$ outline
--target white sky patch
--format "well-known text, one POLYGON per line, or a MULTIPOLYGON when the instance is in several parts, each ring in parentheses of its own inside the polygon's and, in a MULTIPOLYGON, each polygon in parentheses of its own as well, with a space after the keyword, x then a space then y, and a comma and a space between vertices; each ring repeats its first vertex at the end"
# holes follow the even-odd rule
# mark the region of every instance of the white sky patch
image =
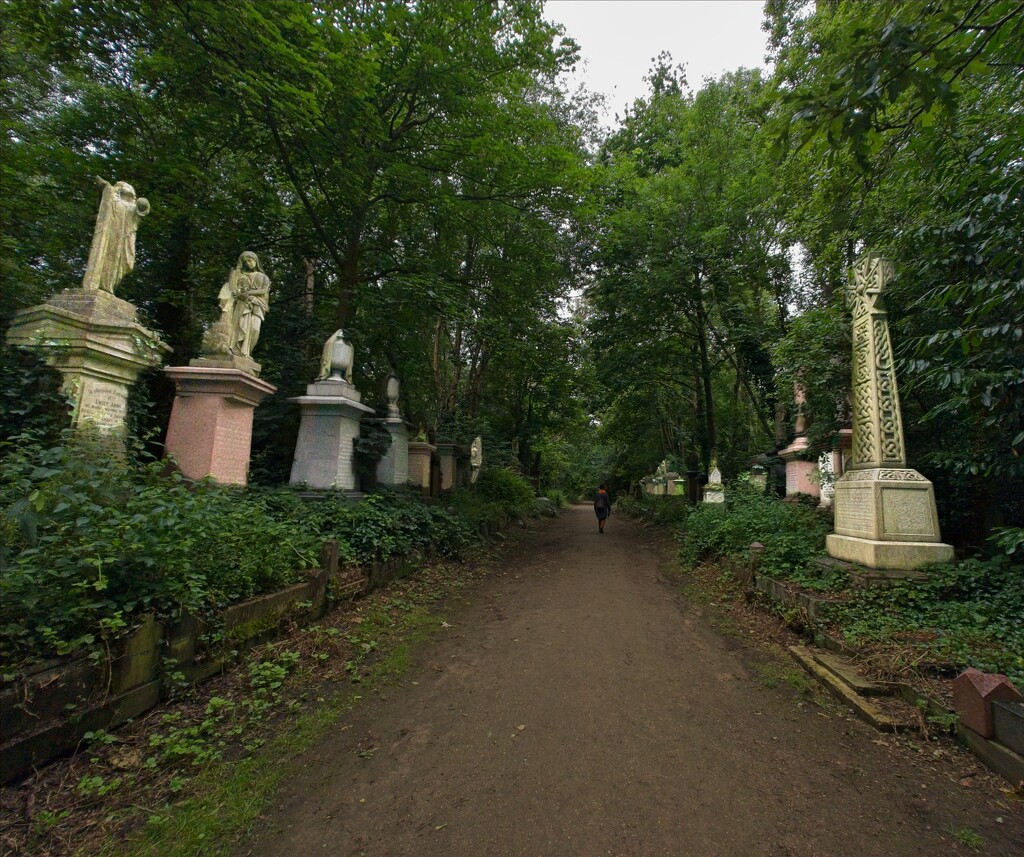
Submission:
POLYGON ((675 65, 684 64, 689 85, 695 91, 700 89, 705 78, 715 79, 725 72, 741 68, 766 67, 767 34, 761 30, 763 7, 761 0, 546 0, 545 15, 548 19, 563 24, 567 34, 580 45, 583 62, 569 80, 570 89, 582 82, 591 90, 607 95, 606 113, 602 118, 604 124, 611 124, 616 114, 622 114, 626 106, 647 93, 647 85, 643 80, 656 56, 663 51, 671 52, 675 65))

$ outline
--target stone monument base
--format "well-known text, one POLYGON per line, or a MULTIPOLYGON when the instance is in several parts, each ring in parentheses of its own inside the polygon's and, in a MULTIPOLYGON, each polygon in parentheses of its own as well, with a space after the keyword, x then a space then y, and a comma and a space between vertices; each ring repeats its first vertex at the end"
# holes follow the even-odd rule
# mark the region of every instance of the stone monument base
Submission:
POLYGON ((399 417, 389 417, 385 422, 385 427, 391 436, 391 445, 378 463, 377 468, 377 477, 379 485, 404 486, 409 482, 409 470, 408 429, 404 421, 399 417))
POLYGON ((94 429, 120 446, 127 418, 128 390, 143 370, 161 365, 164 354, 171 350, 156 334, 139 324, 135 306, 106 292, 80 289, 67 289, 49 298, 46 303, 18 312, 6 336, 7 344, 31 347, 48 363, 60 371, 64 380, 63 388, 73 405, 72 423, 76 429, 94 429))
POLYGON ((195 366, 169 367, 163 371, 175 382, 177 391, 169 423, 165 448, 166 454, 174 458, 184 476, 196 480, 209 476, 220 484, 247 485, 251 446, 253 412, 262 400, 277 390, 273 385, 236 369, 195 366))
POLYGON ((360 403, 360 395, 354 386, 343 380, 322 380, 307 386, 307 395, 290 399, 301 406, 301 423, 289 482, 293 485, 303 484, 313 489, 351 491, 357 487, 353 456, 353 442, 360 434, 360 421, 364 414, 373 413, 373 409, 360 403))
POLYGON ((204 356, 190 360, 188 365, 197 367, 232 369, 238 370, 258 378, 262 366, 247 356, 226 355, 204 356))
POLYGON ((805 436, 798 436, 789 446, 779 451, 777 455, 785 461, 786 484, 786 500, 797 500, 799 495, 806 495, 816 499, 820 498, 820 486, 817 472, 818 468, 816 460, 806 460, 810 454, 810 446, 805 436))
POLYGON ((826 551, 831 557, 875 569, 913 570, 928 564, 952 561, 954 554, 952 545, 934 542, 880 541, 840 535, 833 533, 826 536, 826 551))
POLYGON ((420 490, 423 494, 429 496, 431 488, 431 462, 432 456, 438 448, 430 443, 414 441, 408 444, 408 463, 409 481, 413 488, 420 490))
POLYGON ((925 564, 952 560, 952 546, 941 543, 933 487, 930 481, 913 469, 889 467, 849 470, 836 481, 834 497, 835 532, 826 538, 826 549, 830 556, 869 567, 910 570, 925 564))

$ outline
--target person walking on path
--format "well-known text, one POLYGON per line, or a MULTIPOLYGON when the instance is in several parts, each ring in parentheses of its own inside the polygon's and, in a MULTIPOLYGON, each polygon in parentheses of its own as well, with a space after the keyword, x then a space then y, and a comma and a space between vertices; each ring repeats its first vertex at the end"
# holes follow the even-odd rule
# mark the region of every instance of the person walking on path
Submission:
POLYGON ((606 490, 606 486, 602 483, 599 487, 594 499, 594 509, 598 520, 599 534, 603 534, 606 521, 610 514, 611 508, 610 498, 606 490))

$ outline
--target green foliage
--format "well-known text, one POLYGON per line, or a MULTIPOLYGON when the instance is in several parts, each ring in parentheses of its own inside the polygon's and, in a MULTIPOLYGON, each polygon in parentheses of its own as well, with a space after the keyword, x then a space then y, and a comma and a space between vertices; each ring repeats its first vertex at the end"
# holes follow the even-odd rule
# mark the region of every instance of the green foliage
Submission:
POLYGON ((70 404, 61 391, 62 379, 58 371, 47 366, 27 348, 6 347, 0 360, 0 444, 13 445, 24 442, 27 437, 41 443, 56 443, 70 420, 70 404))
POLYGON ((632 516, 641 517, 658 524, 677 527, 684 527, 697 507, 684 496, 679 495, 662 497, 656 497, 642 494, 639 499, 627 496, 620 497, 615 501, 614 508, 632 516))
POLYGON ((736 483, 727 489, 725 504, 700 504, 687 520, 680 556, 685 566, 721 557, 745 554, 750 544, 756 541, 765 545, 760 570, 769 576, 792 579, 796 576, 807 576, 809 560, 823 551, 825 535, 831 528, 828 522, 817 510, 800 505, 787 503, 763 494, 751 487, 736 483))
POLYGON ((545 491, 545 496, 559 508, 565 508, 570 505, 570 501, 564 492, 556 488, 550 488, 545 491))
MULTIPOLYGON (((305 502, 293 489, 229 489, 207 482, 189 484, 176 475, 167 477, 165 463, 110 459, 108 452, 79 443, 49 449, 26 442, 5 449, 1 494, 4 575, 0 581, 0 637, 6 666, 13 667, 51 655, 96 650, 131 627, 144 612, 171 619, 185 611, 213 618, 222 606, 296 582, 304 569, 313 567, 324 539, 337 539, 341 560, 365 563, 418 550, 457 556, 479 529, 479 520, 400 494, 372 494, 355 504, 340 496, 305 502)), ((486 502, 492 516, 526 508, 522 480, 506 484, 518 491, 503 502, 486 502)))
POLYGON ((481 473, 475 485, 475 491, 483 501, 497 504, 508 514, 521 513, 533 506, 535 494, 532 487, 525 479, 509 470, 502 468, 485 468, 481 473))
POLYGON ((318 535, 275 520, 242 492, 204 483, 189 486, 178 475, 166 479, 162 462, 138 465, 114 461, 102 450, 76 445, 46 449, 26 445, 4 458, 0 497, 4 514, 3 577, 0 583, 0 636, 8 660, 49 652, 66 653, 90 647, 123 631, 140 614, 154 610, 159 616, 174 617, 184 609, 199 613, 296 581, 300 570, 314 565, 319 545, 318 535))
POLYGON ((1019 147, 1024 119, 1016 107, 1024 98, 1024 80, 1020 73, 1023 9, 1017 0, 882 3, 828 2, 809 7, 800 0, 772 0, 765 6, 776 63, 776 86, 767 133, 775 138, 783 241, 801 248, 803 280, 797 304, 809 319, 794 323, 775 352, 781 388, 797 373, 810 387, 811 432, 822 441, 848 417, 843 392, 850 385, 830 348, 842 351, 849 323, 839 305, 848 270, 862 246, 886 253, 896 264, 896 278, 885 295, 896 356, 909 463, 936 482, 943 536, 965 553, 991 550, 988 538, 994 527, 1024 525, 1024 375, 1024 262, 1019 251, 1024 235, 1020 212, 1022 175, 1019 147))
POLYGON ((1006 673, 1017 684, 1024 679, 1024 625, 1020 620, 1024 612, 1024 568, 1005 557, 985 561, 975 560, 929 567, 926 579, 900 581, 885 589, 873 589, 851 594, 851 599, 833 608, 830 617, 838 623, 849 641, 893 641, 917 650, 920 659, 960 670, 969 666, 988 672, 1006 673))
POLYGON ((660 57, 650 75, 652 93, 633 108, 602 148, 597 176, 595 280, 587 295, 589 306, 590 359, 602 388, 598 393, 602 437, 615 451, 615 475, 628 482, 668 455, 704 470, 715 456, 727 475, 735 474, 748 457, 763 451, 771 441, 772 367, 766 344, 779 334, 792 289, 789 267, 777 237, 776 178, 761 129, 770 90, 758 72, 735 71, 691 94, 669 58, 660 57))

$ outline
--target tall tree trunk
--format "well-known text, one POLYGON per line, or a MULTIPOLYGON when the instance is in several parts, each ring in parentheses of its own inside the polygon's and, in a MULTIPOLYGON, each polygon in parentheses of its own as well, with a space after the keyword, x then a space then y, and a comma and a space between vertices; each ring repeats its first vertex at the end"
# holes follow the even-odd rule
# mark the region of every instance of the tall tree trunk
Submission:
POLYGON ((336 308, 336 323, 338 328, 344 329, 350 326, 354 310, 354 299, 359 277, 359 266, 362 249, 361 238, 361 226, 356 226, 354 217, 345 248, 339 273, 340 286, 336 308))
POLYGON ((695 287, 697 316, 696 335, 698 348, 700 371, 700 382, 703 388, 705 412, 707 447, 705 451, 705 460, 717 451, 717 440, 714 409, 714 401, 712 383, 712 374, 708 352, 708 331, 707 318, 701 291, 701 276, 699 270, 695 275, 695 287))

